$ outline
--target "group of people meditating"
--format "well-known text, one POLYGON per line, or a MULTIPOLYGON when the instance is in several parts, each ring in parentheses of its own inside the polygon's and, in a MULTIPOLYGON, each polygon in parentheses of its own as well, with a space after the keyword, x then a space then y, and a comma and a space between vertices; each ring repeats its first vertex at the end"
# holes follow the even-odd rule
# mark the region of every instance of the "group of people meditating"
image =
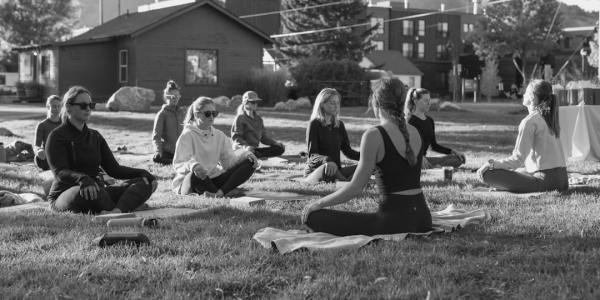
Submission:
MULTIPOLYGON (((374 84, 370 100, 370 107, 380 124, 369 129, 361 136, 360 151, 353 150, 344 124, 340 118, 341 94, 334 89, 325 88, 316 97, 306 132, 308 155, 304 172, 306 182, 352 181, 336 192, 309 203, 302 212, 302 222, 313 230, 342 236, 360 234, 369 235, 429 231, 432 225, 430 212, 422 192, 420 178, 422 169, 434 166, 458 166, 465 163, 464 154, 438 144, 435 137, 435 122, 428 114, 430 95, 426 89, 408 89, 399 79, 381 79, 374 84), (379 210, 369 213, 333 210, 328 208, 350 200, 366 186, 374 173, 380 195, 379 210), (342 166, 340 152, 358 164, 342 166), (425 155, 429 147, 445 156, 429 157, 425 155)), ((284 154, 285 146, 267 134, 263 120, 257 112, 257 103, 261 100, 255 92, 249 91, 244 94, 231 129, 231 137, 212 126, 219 112, 211 97, 198 97, 185 111, 177 105, 182 95, 176 83, 169 80, 163 94, 164 104, 156 116, 152 137, 155 152, 154 163, 171 164, 176 174, 171 184, 173 192, 184 195, 195 194, 216 197, 228 196, 234 189, 248 180, 259 166, 259 159, 284 154)), ((104 138, 98 131, 88 128, 87 123, 95 106, 89 91, 78 85, 67 90, 62 99, 52 95, 47 102, 48 116, 36 129, 36 164, 43 169, 50 167, 55 177, 48 197, 52 210, 91 213, 131 212, 148 200, 157 187, 156 178, 146 170, 122 166, 118 163, 104 138), (121 182, 114 184, 106 184, 99 172, 104 172, 121 182)), ((515 147, 511 156, 501 160, 490 160, 477 171, 481 180, 494 188, 516 192, 563 190, 568 188, 565 160, 559 139, 557 101, 548 82, 534 79, 528 86, 522 102, 530 112, 521 122, 515 147)))

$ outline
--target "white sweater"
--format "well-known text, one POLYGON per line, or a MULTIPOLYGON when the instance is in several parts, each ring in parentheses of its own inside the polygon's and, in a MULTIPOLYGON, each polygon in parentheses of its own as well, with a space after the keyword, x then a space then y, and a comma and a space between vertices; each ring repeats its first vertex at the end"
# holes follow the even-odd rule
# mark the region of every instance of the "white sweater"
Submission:
POLYGON ((195 126, 190 125, 186 125, 177 141, 173 162, 173 167, 176 173, 172 183, 172 188, 174 192, 179 193, 181 185, 185 176, 193 170, 194 166, 198 164, 205 172, 209 178, 214 178, 222 174, 228 169, 238 163, 245 155, 246 151, 242 149, 234 151, 229 138, 221 131, 213 127, 205 131, 201 130, 195 126))
POLYGON ((543 117, 537 112, 532 112, 521 121, 515 147, 511 156, 507 158, 494 162, 494 167, 502 169, 517 169, 524 165, 527 172, 532 173, 541 170, 545 170, 560 167, 566 167, 564 152, 560 140, 552 134, 543 117))

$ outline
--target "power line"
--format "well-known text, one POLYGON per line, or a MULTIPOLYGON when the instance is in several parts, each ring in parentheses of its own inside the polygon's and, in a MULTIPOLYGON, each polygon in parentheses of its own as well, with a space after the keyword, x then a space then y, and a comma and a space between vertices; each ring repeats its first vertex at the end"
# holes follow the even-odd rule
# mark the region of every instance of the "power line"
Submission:
POLYGON ((547 39, 554 25, 560 9, 562 2, 559 1, 558 4, 557 8, 554 15, 550 26, 547 32, 544 40, 548 40, 547 39))
POLYGON ((274 11, 261 13, 253 14, 249 15, 239 16, 240 19, 249 18, 263 16, 275 14, 279 14, 284 13, 310 9, 323 7, 336 5, 350 2, 346 0, 342 1, 341 1, 323 4, 308 6, 307 6, 300 8, 296 8, 285 10, 274 11))
MULTIPOLYGON (((311 30, 299 32, 287 33, 271 35, 270 38, 281 38, 300 35, 311 34, 344 29, 366 26, 372 24, 369 22, 364 23, 356 24, 351 25, 339 26, 321 29, 311 30)), ((447 12, 452 11, 460 11, 471 6, 466 6, 457 8, 445 10, 444 12, 438 11, 431 12, 402 17, 384 20, 382 22, 386 23, 403 20, 418 18, 447 12)), ((513 1, 511 0, 497 0, 488 2, 488 5, 503 3, 513 1)))

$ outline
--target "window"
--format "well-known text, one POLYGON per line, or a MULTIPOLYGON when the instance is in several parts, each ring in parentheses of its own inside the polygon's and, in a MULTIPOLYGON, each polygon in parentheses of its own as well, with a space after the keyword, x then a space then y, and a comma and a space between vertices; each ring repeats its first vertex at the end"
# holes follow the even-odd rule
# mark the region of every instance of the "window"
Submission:
POLYGON ((412 57, 413 55, 413 44, 411 43, 403 43, 402 46, 402 55, 405 57, 412 57))
POLYGON ((448 36, 448 23, 446 22, 441 22, 437 24, 437 29, 438 37, 447 38, 448 36))
POLYGON ((376 34, 384 34, 384 19, 382 18, 371 18, 371 26, 373 27, 377 25, 378 25, 378 27, 375 31, 376 34))
POLYGON ((42 55, 41 58, 41 73, 43 76, 47 76, 50 70, 50 57, 47 55, 42 55))
POLYGON ((217 50, 186 50, 185 84, 190 85, 218 85, 218 55, 217 50))
POLYGON ((425 44, 423 43, 418 43, 417 52, 417 57, 420 58, 424 58, 425 56, 425 44))
POLYGON ((419 20, 418 23, 418 36, 425 36, 425 20, 419 20))
POLYGON ((415 86, 415 78, 414 76, 410 76, 409 78, 409 82, 408 84, 409 88, 414 88, 415 86))
POLYGON ((128 50, 120 50, 119 53, 119 82, 122 83, 126 83, 128 80, 128 50))
POLYGON ((375 50, 384 50, 384 42, 382 41, 372 41, 372 45, 376 46, 375 47, 374 51, 375 50))
POLYGON ((436 52, 436 58, 439 59, 448 59, 448 52, 447 48, 443 45, 437 45, 436 52))
POLYGON ((404 20, 403 23, 403 35, 406 36, 413 36, 414 32, 414 25, 412 20, 404 20))
POLYGON ((475 25, 471 24, 464 23, 463 26, 463 31, 464 33, 473 32, 474 30, 474 26, 475 25))

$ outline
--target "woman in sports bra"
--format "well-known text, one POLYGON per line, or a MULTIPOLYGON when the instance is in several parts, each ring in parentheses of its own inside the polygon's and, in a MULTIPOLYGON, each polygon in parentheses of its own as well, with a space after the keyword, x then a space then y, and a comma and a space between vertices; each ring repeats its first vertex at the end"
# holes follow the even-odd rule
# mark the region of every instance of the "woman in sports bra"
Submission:
POLYGON ((370 104, 376 116, 380 121, 380 125, 366 131, 362 136, 360 152, 361 154, 356 171, 350 183, 341 189, 306 206, 302 215, 302 222, 316 232, 325 232, 340 236, 389 234, 407 232, 426 232, 431 230, 431 216, 420 186, 421 163, 423 155, 421 138, 416 128, 406 122, 403 111, 407 88, 399 79, 382 79, 376 82, 370 100, 370 104), (346 202, 362 191, 374 170, 381 199, 378 211, 370 213, 364 213, 334 210, 325 208, 346 202))

